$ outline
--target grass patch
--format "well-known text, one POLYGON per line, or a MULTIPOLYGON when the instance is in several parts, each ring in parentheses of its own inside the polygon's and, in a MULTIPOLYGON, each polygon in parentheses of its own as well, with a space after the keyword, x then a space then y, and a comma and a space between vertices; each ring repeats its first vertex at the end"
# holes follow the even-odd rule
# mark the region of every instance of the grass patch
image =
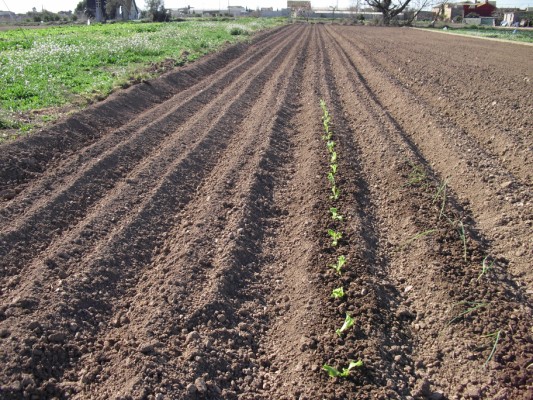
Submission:
POLYGON ((20 29, 0 32, 0 113, 13 121, 15 114, 31 115, 31 111, 46 109, 46 114, 55 114, 47 110, 73 103, 83 105, 94 99, 103 99, 117 88, 126 86, 138 76, 152 77, 162 72, 152 66, 169 59, 178 65, 194 60, 227 44, 245 40, 254 32, 280 25, 284 19, 243 18, 238 20, 218 21, 189 21, 177 23, 129 23, 59 26, 42 29, 20 29))
MULTIPOLYGON (((467 26, 459 28, 448 27, 448 32, 450 32, 479 37, 483 37, 520 42, 533 43, 533 31, 510 28, 496 28, 480 26, 467 26)), ((428 29, 434 29, 433 27, 428 29)))

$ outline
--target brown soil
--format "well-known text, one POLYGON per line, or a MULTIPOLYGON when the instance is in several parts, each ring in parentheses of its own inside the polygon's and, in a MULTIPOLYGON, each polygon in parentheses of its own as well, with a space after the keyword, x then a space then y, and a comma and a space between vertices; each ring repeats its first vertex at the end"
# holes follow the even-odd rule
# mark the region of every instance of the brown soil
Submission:
POLYGON ((304 25, 286 26, 140 85, 136 85, 40 133, 0 146, 0 361, 0 397, 7 399, 425 399, 529 399, 533 397, 531 183, 533 54, 528 47, 437 35, 413 29, 304 25), (331 112, 339 162, 340 200, 331 200, 328 180, 329 157, 323 140, 320 101, 324 98, 331 112), (329 377, 321 367, 324 363, 340 368, 359 358, 365 363, 346 379, 329 377), (342 338, 335 334, 349 312, 356 323, 342 338), (328 267, 342 254, 348 259, 342 277, 328 267), (343 230, 340 246, 332 248, 326 230, 343 230), (348 296, 334 301, 331 290, 342 285, 348 296), (328 212, 335 205, 345 219, 335 223, 328 212), (483 260, 492 267, 481 275, 483 260))

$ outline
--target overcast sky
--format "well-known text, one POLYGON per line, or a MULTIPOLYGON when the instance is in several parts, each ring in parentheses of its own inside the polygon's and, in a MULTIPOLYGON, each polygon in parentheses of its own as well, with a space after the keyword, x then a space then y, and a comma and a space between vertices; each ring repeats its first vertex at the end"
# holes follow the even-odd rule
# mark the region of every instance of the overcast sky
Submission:
MULTIPOLYGON (((43 7, 48 10, 53 12, 73 10, 80 0, 0 0, 0 10, 8 10, 18 13, 24 13, 31 10, 34 7, 39 10, 43 7)), ((181 8, 189 5, 198 9, 210 9, 227 8, 228 0, 165 0, 165 6, 168 8, 181 8)), ((229 5, 236 5, 245 6, 255 10, 258 7, 286 8, 286 0, 229 0, 229 5)), ((339 6, 341 8, 347 8, 357 0, 311 0, 312 6, 317 7, 339 6)), ((533 0, 502 0, 497 2, 497 6, 502 7, 524 7, 528 6, 533 7, 533 0)), ((145 4, 145 0, 136 0, 138 7, 143 9, 145 4)))

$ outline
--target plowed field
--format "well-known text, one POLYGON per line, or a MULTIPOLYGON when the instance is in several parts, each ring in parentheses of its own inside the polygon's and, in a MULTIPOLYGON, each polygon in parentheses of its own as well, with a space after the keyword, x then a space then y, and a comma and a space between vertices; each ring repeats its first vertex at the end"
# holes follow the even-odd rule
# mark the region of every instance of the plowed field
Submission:
POLYGON ((0 397, 4 399, 40 398, 107 399, 533 399, 531 180, 533 113, 533 49, 525 46, 454 37, 415 30, 301 24, 282 27, 156 79, 130 88, 38 134, 0 146, 0 298, 0 397), (333 202, 327 176, 330 159, 323 139, 321 98, 330 110, 338 160, 339 200, 333 202), (339 369, 360 358, 364 364, 345 378, 330 378, 321 367, 326 363, 339 369), (334 227, 344 232, 338 247, 332 247, 326 230, 334 227), (348 312, 356 322, 342 337, 335 334, 348 312), (330 266, 341 253, 348 260, 340 277, 330 266), (328 209, 336 206, 345 219, 334 223, 328 209), (341 285, 347 296, 333 300, 330 292, 341 285))

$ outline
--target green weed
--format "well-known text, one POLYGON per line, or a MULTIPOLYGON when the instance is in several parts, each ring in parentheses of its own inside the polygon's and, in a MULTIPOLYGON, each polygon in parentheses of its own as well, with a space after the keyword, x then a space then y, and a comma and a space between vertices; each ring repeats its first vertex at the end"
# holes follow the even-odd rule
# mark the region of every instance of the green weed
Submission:
POLYGON ((483 259, 482 264, 482 269, 477 279, 477 281, 479 281, 483 275, 484 275, 490 271, 493 267, 494 263, 494 261, 492 261, 491 260, 490 265, 487 261, 489 257, 490 256, 487 256, 483 259))
POLYGON ((497 331, 490 334, 484 335, 484 337, 489 337, 493 338, 493 346, 491 352, 486 360, 484 364, 484 367, 486 367, 492 358, 496 350, 496 348, 500 339, 501 333, 501 329, 497 331))
POLYGON ((464 309, 456 315, 449 321, 447 325, 451 325, 451 324, 476 311, 482 308, 486 308, 490 303, 486 302, 464 301, 454 304, 457 305, 462 306, 464 309))

